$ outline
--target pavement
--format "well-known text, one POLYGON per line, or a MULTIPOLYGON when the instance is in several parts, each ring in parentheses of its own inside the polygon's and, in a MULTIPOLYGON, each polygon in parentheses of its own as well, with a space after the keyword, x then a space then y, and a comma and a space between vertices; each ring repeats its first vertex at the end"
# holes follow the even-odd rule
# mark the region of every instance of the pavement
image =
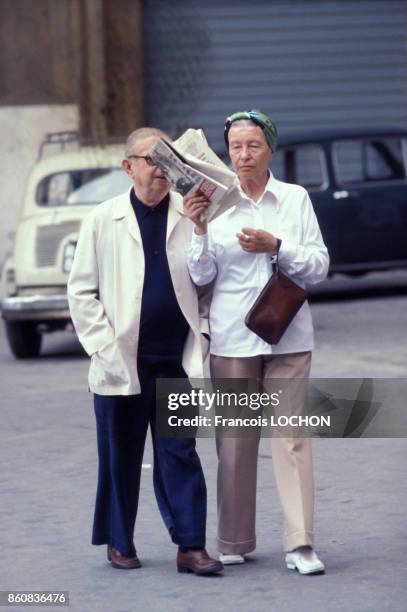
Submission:
MULTIPOLYGON (((69 610, 77 612, 203 612, 209 610, 224 612, 297 612, 407 612, 406 510, 407 500, 405 469, 407 439, 318 439, 314 441, 316 488, 316 550, 328 568, 324 576, 302 576, 284 568, 282 548, 282 515, 273 480, 269 440, 261 440, 257 505, 257 548, 245 565, 227 567, 219 577, 201 577, 176 573, 175 546, 170 542, 156 507, 152 486, 152 454, 149 440, 145 454, 135 540, 143 569, 126 572, 112 569, 106 561, 105 548, 89 545, 97 471, 94 417, 86 384, 88 362, 73 335, 56 334, 47 338, 42 356, 37 360, 15 361, 9 354, 2 328, 0 332, 0 488, 1 494, 0 521, 0 590, 63 590, 71 592, 69 610)), ((316 330, 316 344, 313 365, 313 376, 365 376, 406 377, 407 281, 404 288, 350 290, 345 281, 345 288, 329 286, 325 297, 315 296, 312 306, 316 330)), ((201 439, 197 442, 208 485, 208 550, 215 555, 216 515, 216 459, 213 440, 201 439)), ((22 605, 3 609, 26 610, 22 605)), ((58 609, 40 606, 36 610, 58 609)))

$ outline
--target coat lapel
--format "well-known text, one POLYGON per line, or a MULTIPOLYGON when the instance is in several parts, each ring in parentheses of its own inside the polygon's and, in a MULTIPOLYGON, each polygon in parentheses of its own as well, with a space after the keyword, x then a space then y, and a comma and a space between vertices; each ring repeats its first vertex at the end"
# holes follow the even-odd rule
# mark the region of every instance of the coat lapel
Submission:
POLYGON ((168 212, 167 231, 166 239, 167 244, 173 231, 175 227, 182 217, 182 197, 178 194, 170 191, 170 199, 168 212))
POLYGON ((135 241, 141 242, 141 236, 139 226, 130 201, 130 189, 128 192, 118 197, 113 208, 113 219, 121 222, 135 241))
MULTIPOLYGON (((141 242, 141 236, 139 226, 135 215, 131 205, 130 196, 130 189, 128 192, 118 197, 113 208, 113 219, 123 222, 129 233, 137 242, 141 242)), ((182 197, 178 194, 170 191, 170 200, 168 213, 167 230, 166 239, 167 243, 174 229, 182 217, 182 197)))

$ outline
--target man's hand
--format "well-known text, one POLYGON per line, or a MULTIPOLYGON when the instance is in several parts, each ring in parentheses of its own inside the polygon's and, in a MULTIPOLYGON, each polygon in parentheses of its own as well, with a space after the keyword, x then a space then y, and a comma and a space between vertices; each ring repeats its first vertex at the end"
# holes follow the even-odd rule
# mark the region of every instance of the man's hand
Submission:
POLYGON ((198 190, 183 198, 183 202, 184 214, 195 223, 195 232, 199 235, 207 234, 207 222, 200 219, 201 214, 206 210, 210 203, 207 197, 203 193, 198 190))
POLYGON ((276 255, 278 248, 278 239, 273 234, 261 229, 257 230, 250 228, 242 228, 242 232, 237 234, 236 235, 243 250, 252 253, 269 253, 272 255, 276 255))

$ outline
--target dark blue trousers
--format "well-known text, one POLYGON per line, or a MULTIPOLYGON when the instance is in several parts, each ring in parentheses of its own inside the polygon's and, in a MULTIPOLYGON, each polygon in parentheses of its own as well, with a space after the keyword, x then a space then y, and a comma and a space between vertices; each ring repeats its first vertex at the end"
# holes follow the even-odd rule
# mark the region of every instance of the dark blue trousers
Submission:
POLYGON ((180 363, 150 358, 139 358, 139 374, 142 394, 130 396, 103 396, 95 394, 94 401, 97 429, 99 468, 92 541, 93 545, 110 544, 125 556, 135 555, 133 536, 138 504, 142 461, 147 429, 150 424, 154 453, 153 484, 158 507, 173 542, 180 546, 204 548, 205 544, 206 512, 206 485, 194 438, 157 438, 155 431, 155 378, 173 378, 186 377, 180 363))

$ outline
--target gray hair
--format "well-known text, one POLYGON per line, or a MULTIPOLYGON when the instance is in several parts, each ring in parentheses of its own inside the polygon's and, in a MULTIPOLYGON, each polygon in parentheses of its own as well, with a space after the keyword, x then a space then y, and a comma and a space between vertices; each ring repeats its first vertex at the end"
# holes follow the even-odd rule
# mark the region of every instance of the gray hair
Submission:
POLYGON ((158 128, 142 127, 131 132, 126 141, 125 150, 125 156, 127 157, 131 155, 133 151, 136 144, 141 141, 151 137, 151 136, 155 136, 170 140, 169 136, 164 132, 158 128))

